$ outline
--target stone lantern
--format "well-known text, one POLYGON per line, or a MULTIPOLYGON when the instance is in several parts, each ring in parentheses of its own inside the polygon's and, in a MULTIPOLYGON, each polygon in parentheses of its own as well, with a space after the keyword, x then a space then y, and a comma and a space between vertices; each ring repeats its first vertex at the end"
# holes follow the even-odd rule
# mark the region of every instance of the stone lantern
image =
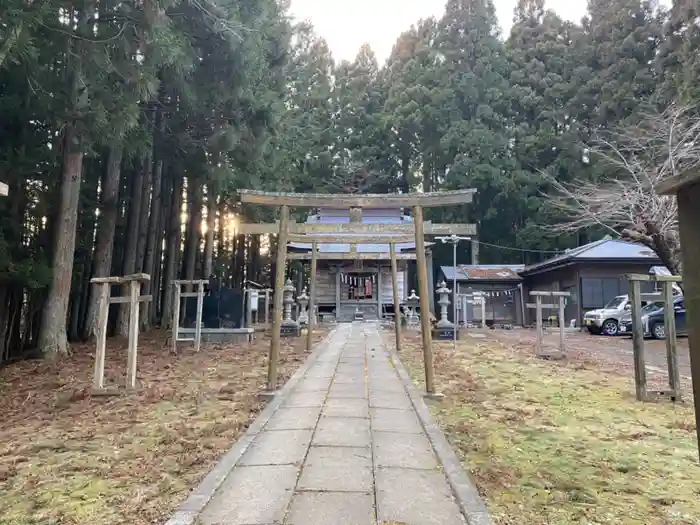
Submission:
POLYGON ((293 297, 294 289, 291 279, 288 279, 283 290, 283 305, 284 307, 280 333, 284 337, 299 336, 300 334, 299 324, 292 319, 292 306, 295 302, 293 297))
POLYGON ((449 340, 458 339, 458 332, 454 323, 449 320, 448 315, 448 307, 451 303, 449 296, 452 290, 448 289, 445 282, 443 281, 438 284, 436 292, 440 297, 438 303, 440 306, 440 320, 436 323, 436 327, 432 331, 434 339, 441 340, 449 340))
POLYGON ((309 319, 307 307, 309 302, 309 297, 305 286, 301 294, 296 298, 300 308, 299 312, 298 321, 300 325, 308 325, 309 319))
POLYGON ((455 325, 448 320, 448 307, 451 303, 449 295, 452 291, 446 287, 446 284, 443 280, 438 286, 437 294, 441 297, 438 302, 440 306, 440 319, 437 323, 437 328, 451 328, 455 325))
POLYGON ((413 288, 410 295, 406 298, 407 316, 407 320, 408 324, 413 324, 417 322, 416 310, 419 305, 419 297, 415 294, 415 290, 413 288))

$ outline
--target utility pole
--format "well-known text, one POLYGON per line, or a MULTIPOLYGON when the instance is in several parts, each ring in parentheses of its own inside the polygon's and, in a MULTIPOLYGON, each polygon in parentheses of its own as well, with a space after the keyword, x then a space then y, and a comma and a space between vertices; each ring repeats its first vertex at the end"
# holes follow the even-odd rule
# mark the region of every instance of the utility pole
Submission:
POLYGON ((471 241, 471 237, 464 237, 453 234, 449 236, 437 237, 435 238, 446 244, 451 243, 453 247, 453 321, 455 325, 453 333, 453 349, 456 350, 456 343, 458 327, 459 327, 457 316, 457 247, 460 241, 464 240, 471 241))

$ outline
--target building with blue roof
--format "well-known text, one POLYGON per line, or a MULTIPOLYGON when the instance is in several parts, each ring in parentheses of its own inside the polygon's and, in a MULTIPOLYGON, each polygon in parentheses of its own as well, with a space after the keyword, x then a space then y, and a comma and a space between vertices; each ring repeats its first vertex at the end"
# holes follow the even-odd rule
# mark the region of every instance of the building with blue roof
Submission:
MULTIPOLYGON (((351 321, 357 311, 361 311, 365 319, 379 319, 385 315, 394 313, 393 294, 389 254, 389 240, 393 235, 377 233, 372 235, 380 238, 386 235, 387 243, 371 244, 358 244, 355 249, 357 253, 373 253, 386 254, 386 258, 375 260, 348 260, 340 257, 351 252, 351 245, 346 241, 355 234, 338 234, 338 243, 319 243, 318 248, 320 253, 329 254, 338 253, 339 259, 319 259, 316 280, 316 302, 318 306, 319 315, 332 315, 339 321, 351 321)), ((364 208, 359 222, 366 224, 396 224, 413 223, 413 217, 404 214, 400 209, 378 209, 364 208)), ((308 224, 344 224, 353 221, 349 209, 322 208, 306 219, 308 224)), ((409 260, 398 260, 398 273, 399 297, 401 304, 410 293, 407 276, 409 260)), ((296 242, 288 245, 289 252, 310 252, 313 244, 296 242)), ((415 243, 396 244, 397 253, 415 253, 415 243)), ((432 257, 428 253, 429 275, 432 275, 432 257)), ((431 300, 433 297, 434 283, 430 280, 431 300)), ((307 234, 309 239, 313 239, 314 234, 307 234)), ((427 247, 433 243, 426 242, 427 247)))

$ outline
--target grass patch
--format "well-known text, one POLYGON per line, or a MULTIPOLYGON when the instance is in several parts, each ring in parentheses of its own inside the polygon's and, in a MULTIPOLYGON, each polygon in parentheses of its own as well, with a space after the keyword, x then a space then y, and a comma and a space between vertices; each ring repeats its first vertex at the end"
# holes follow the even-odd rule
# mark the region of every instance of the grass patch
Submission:
MULTIPOLYGON (((164 335, 156 333, 139 338, 139 391, 120 397, 93 397, 89 395, 93 362, 93 345, 77 347, 73 356, 53 365, 42 362, 23 362, 0 370, 0 410, 4 418, 0 433, 0 524, 5 525, 98 525, 117 524, 142 525, 163 522, 252 421, 263 407, 256 394, 265 387, 268 338, 260 338, 252 345, 204 345, 198 355, 186 347, 178 356, 171 355, 166 348, 164 335)), ((280 383, 291 375, 306 357, 304 338, 284 340, 281 350, 280 383)), ((126 355, 124 342, 111 341, 107 352, 106 377, 108 383, 124 383, 126 355)))
MULTIPOLYGON (((436 381, 438 388, 447 395, 445 400, 431 409, 466 468, 470 471, 496 522, 503 525, 563 525, 580 524, 603 525, 692 525, 700 521, 700 469, 698 462, 693 409, 690 403, 674 405, 669 402, 639 403, 632 396, 633 382, 631 376, 597 368, 594 363, 554 363, 537 359, 498 342, 467 340, 458 343, 457 352, 453 351, 452 344, 438 343, 434 344, 436 381)), ((413 337, 407 343, 401 357, 417 383, 422 383, 422 355, 418 342, 413 337)))

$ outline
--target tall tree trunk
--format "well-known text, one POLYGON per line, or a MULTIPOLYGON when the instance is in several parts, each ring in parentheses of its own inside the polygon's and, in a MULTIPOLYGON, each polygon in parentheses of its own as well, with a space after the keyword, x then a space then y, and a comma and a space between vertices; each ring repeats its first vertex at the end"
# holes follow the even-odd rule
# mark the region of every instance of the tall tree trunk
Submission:
MULTIPOLYGON (((151 275, 151 281, 146 282, 144 288, 144 294, 151 294, 153 290, 158 290, 158 282, 154 283, 156 262, 157 247, 158 243, 162 243, 162 238, 158 229, 161 215, 161 204, 163 165, 163 160, 156 160, 156 164, 153 176, 153 187, 150 210, 150 216, 148 221, 147 242, 145 243, 146 249, 143 271, 151 275)), ((155 311, 157 305, 153 302, 144 304, 144 311, 141 320, 144 327, 149 325, 152 317, 150 313, 151 310, 155 311)))
MULTIPOLYGON (((136 168, 137 175, 133 181, 130 206, 129 206, 127 227, 126 234, 126 244, 124 254, 122 275, 129 275, 136 272, 137 247, 139 232, 139 226, 143 201, 143 184, 146 169, 136 168)), ((125 337, 128 336, 129 322, 129 313, 130 309, 128 303, 120 304, 116 328, 117 334, 125 337)), ((122 286, 122 296, 128 295, 128 286, 122 286)))
POLYGON ((187 234, 185 251, 186 255, 185 266, 184 271, 185 279, 190 280, 195 279, 197 260, 199 253, 201 234, 202 210, 202 187, 200 181, 195 178, 188 178, 188 198, 189 202, 187 234))
POLYGON ((151 189, 153 172, 151 155, 147 155, 144 161, 142 180, 142 198, 139 215, 135 271, 150 273, 150 266, 145 266, 145 254, 147 247, 148 233, 150 225, 149 216, 149 210, 151 206, 151 189))
POLYGON ((172 322, 173 281, 177 275, 180 248, 181 244, 181 219, 182 197, 182 177, 173 169, 173 189, 171 198, 166 257, 163 284, 163 300, 162 317, 161 326, 170 327, 172 322))
POLYGON ((64 146, 61 189, 61 198, 58 219, 58 227, 55 231, 52 265, 53 272, 48 298, 44 307, 38 341, 38 346, 43 355, 52 358, 69 353, 66 328, 68 305, 70 295, 78 213, 78 208, 82 171, 83 151, 73 122, 68 122, 64 129, 64 146))
POLYGON ((214 243, 216 224, 216 214, 217 210, 216 201, 216 196, 213 191, 212 184, 207 185, 207 231, 205 240, 204 259, 204 268, 202 278, 209 279, 212 275, 213 267, 214 243))
POLYGON ((166 198, 171 194, 173 183, 171 174, 169 177, 164 165, 163 168, 161 198, 161 207, 158 220, 156 250, 154 258, 153 275, 153 284, 154 306, 151 310, 151 325, 163 325, 160 316, 162 309, 162 284, 164 273, 164 244, 163 240, 168 238, 169 228, 170 209, 172 204, 172 199, 166 198))
MULTIPOLYGON (((121 166, 123 151, 123 145, 121 140, 117 139, 117 143, 110 149, 107 161, 107 167, 102 186, 102 196, 100 206, 100 215, 95 248, 93 256, 93 267, 94 277, 109 277, 112 267, 112 259, 119 204, 119 193, 121 166)), ((84 337, 89 338, 95 336, 96 321, 99 299, 99 295, 96 289, 92 288, 88 305, 84 337)))

